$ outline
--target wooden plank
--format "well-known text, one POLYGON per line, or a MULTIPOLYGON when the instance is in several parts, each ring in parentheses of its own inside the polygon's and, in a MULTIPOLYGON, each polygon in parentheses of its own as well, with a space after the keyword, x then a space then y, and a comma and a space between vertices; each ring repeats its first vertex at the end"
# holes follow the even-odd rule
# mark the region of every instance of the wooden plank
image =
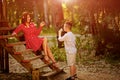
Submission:
POLYGON ((19 52, 14 52, 15 55, 21 55, 23 53, 19 52))
POLYGON ((21 54, 28 52, 32 52, 34 50, 32 49, 25 49, 27 50, 17 52, 15 51, 14 50, 14 54, 18 55, 21 54))
POLYGON ((4 71, 4 56, 3 47, 0 46, 0 69, 3 73, 4 71))
POLYGON ((9 73, 9 54, 8 56, 9 52, 8 54, 7 50, 4 49, 4 59, 5 57, 4 61, 5 69, 5 73, 9 73))
POLYGON ((7 30, 5 31, 13 30, 16 28, 14 27, 0 27, 0 31, 7 30))
POLYGON ((0 39, 5 39, 11 37, 16 37, 13 35, 2 35, 1 37, 0 35, 0 39))
POLYGON ((33 68, 33 70, 40 70, 42 68, 52 65, 52 63, 47 63, 49 64, 44 64, 37 68, 33 68))
POLYGON ((62 72, 66 73, 63 71, 64 67, 60 69, 61 70, 55 71, 57 70, 49 72, 45 74, 41 75, 41 77, 47 77, 55 75, 62 72))
MULTIPOLYGON (((58 69, 54 67, 56 66, 50 65, 49 66, 49 68, 53 70, 57 70, 58 69)), ((48 63, 45 59, 41 59, 45 64, 49 64, 49 61, 48 63)))
POLYGON ((42 75, 42 77, 47 77, 53 75, 57 73, 57 71, 52 71, 50 72, 49 72, 45 74, 42 75))
POLYGON ((43 55, 38 55, 40 56, 37 56, 27 60, 22 60, 23 63, 27 63, 34 60, 41 58, 43 58, 43 55))
POLYGON ((39 70, 33 70, 32 73, 32 80, 40 80, 40 76, 39 78, 40 73, 39 70))
POLYGON ((12 47, 16 45, 26 44, 25 43, 25 41, 21 42, 9 43, 5 45, 8 47, 12 47))
POLYGON ((10 48, 5 47, 6 50, 10 53, 12 57, 14 57, 17 61, 18 62, 30 72, 31 72, 33 67, 32 68, 32 64, 28 63, 21 63, 21 61, 25 59, 24 58, 22 55, 15 55, 13 51, 14 50, 10 50, 12 49, 10 48))

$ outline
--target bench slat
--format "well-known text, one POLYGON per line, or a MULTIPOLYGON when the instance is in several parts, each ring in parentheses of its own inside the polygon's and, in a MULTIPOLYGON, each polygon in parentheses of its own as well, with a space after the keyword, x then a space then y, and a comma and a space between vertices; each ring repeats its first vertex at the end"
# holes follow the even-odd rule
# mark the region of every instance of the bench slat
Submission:
POLYGON ((25 41, 21 42, 9 43, 5 45, 8 47, 12 47, 16 45, 20 45, 25 44, 25 41))
POLYGON ((27 60, 22 60, 23 63, 27 63, 34 60, 41 58, 43 58, 43 55, 38 55, 40 56, 37 56, 27 60))

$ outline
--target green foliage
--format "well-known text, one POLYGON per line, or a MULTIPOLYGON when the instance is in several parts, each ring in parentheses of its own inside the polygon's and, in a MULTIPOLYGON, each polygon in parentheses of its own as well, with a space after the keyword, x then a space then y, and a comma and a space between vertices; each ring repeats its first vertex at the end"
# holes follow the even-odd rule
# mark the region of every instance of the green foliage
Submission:
MULTIPOLYGON (((90 38, 86 37, 85 38, 82 42, 81 40, 81 52, 85 54, 90 54, 92 50, 95 50, 95 55, 98 56, 104 56, 106 60, 111 61, 119 61, 120 55, 120 48, 119 50, 120 44, 120 12, 120 8, 118 6, 120 2, 120 1, 116 2, 113 0, 108 0, 104 1, 100 0, 97 1, 93 0, 88 1, 86 0, 81 1, 77 0, 76 3, 72 3, 75 5, 77 5, 78 4, 78 12, 73 9, 76 13, 73 13, 73 15, 77 15, 76 14, 80 17, 73 17, 73 20, 76 20, 77 23, 75 23, 76 27, 76 31, 79 31, 79 33, 85 36, 89 34, 88 33, 92 34, 93 38, 91 40, 90 38), (92 45, 95 47, 91 47, 91 43, 90 45, 89 40, 90 39, 90 41, 93 41, 92 45), (86 30, 85 26, 88 26, 88 29, 86 30), (83 51, 85 50, 86 52, 83 51), (114 4, 114 8, 113 6, 114 4), (79 2, 79 4, 78 3, 79 2)), ((75 7, 70 7, 73 8, 75 7)))
POLYGON ((54 56, 57 61, 65 61, 66 59, 66 54, 64 48, 58 48, 57 43, 55 38, 54 38, 48 42, 52 42, 53 45, 55 45, 51 47, 51 50, 54 56))
MULTIPOLYGON (((64 48, 58 48, 57 43, 55 38, 51 39, 53 40, 49 40, 49 43, 52 42, 54 46, 51 47, 51 50, 54 55, 55 59, 59 61, 65 61, 66 59, 66 53, 64 48)), ((77 55, 77 59, 76 57, 78 63, 80 60, 81 55, 79 54, 81 53, 80 50, 81 48, 80 39, 81 38, 77 37, 76 41, 77 55)))
POLYGON ((42 3, 43 5, 43 0, 42 0, 38 2, 36 1, 38 0, 7 0, 7 16, 9 23, 9 24, 11 27, 15 27, 22 22, 20 21, 22 14, 24 11, 29 11, 32 15, 33 19, 32 20, 36 23, 37 23, 42 20, 43 20, 43 7, 42 3), (39 6, 39 10, 38 8, 39 6))
MULTIPOLYGON (((120 44, 120 31, 114 28, 116 27, 112 26, 111 27, 113 28, 110 28, 110 25, 106 25, 106 28, 99 28, 99 30, 103 31, 98 35, 100 36, 96 36, 95 41, 96 39, 96 47, 97 53, 95 54, 100 55, 106 56, 105 57, 106 61, 110 62, 111 63, 115 61, 115 62, 118 61, 116 62, 120 61, 120 53, 119 55, 120 51, 120 48, 119 50, 120 44)), ((110 24, 112 23, 108 23, 106 24, 110 24)), ((103 25, 100 26, 103 27, 103 25)))
POLYGON ((47 28, 49 27, 44 26, 46 27, 43 27, 42 32, 40 35, 52 35, 52 36, 56 35, 55 30, 53 27, 47 28))
POLYGON ((66 55, 64 54, 66 54, 64 49, 63 48, 61 49, 56 46, 52 47, 51 49, 54 56, 57 61, 65 61, 66 59, 66 55))
POLYGON ((17 42, 19 41, 14 37, 9 39, 8 38, 8 43, 12 43, 17 42))
MULTIPOLYGON (((95 53, 96 56, 104 56, 105 58, 108 62, 115 61, 119 60, 120 58, 120 16, 120 9, 119 7, 120 1, 108 0, 74 0, 70 3, 63 4, 63 11, 65 20, 72 20, 73 22, 73 27, 72 29, 74 33, 80 34, 80 37, 77 37, 77 45, 78 55, 77 59, 79 62, 79 58, 83 58, 83 60, 85 60, 93 53, 95 53)), ((41 1, 38 0, 41 3, 37 3, 36 6, 32 3, 37 0, 35 0, 12 0, 7 0, 8 7, 8 19, 11 27, 16 27, 20 22, 21 13, 26 10, 31 12, 33 15, 42 20, 43 20, 43 0, 41 1), (36 14, 34 12, 35 8, 36 10, 37 11, 37 17, 36 14), (38 10, 36 8, 40 8, 38 10)), ((65 60, 65 54, 64 49, 59 49, 57 46, 56 40, 53 40, 54 46, 51 47, 51 49, 56 59, 61 61, 65 60)), ((45 27, 44 27, 41 35, 55 35, 56 33, 54 27, 54 26, 49 28, 45 27)), ((36 22, 39 23, 39 22, 40 21, 36 22)))

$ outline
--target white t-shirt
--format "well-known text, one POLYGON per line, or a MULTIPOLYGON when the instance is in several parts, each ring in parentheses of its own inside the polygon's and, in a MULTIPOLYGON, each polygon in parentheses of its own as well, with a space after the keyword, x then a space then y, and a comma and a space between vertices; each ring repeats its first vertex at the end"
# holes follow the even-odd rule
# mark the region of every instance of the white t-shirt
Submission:
POLYGON ((60 35, 58 39, 60 41, 64 41, 66 53, 75 54, 77 51, 75 44, 76 45, 75 39, 76 41, 75 35, 71 32, 67 32, 64 36, 60 37, 60 35))

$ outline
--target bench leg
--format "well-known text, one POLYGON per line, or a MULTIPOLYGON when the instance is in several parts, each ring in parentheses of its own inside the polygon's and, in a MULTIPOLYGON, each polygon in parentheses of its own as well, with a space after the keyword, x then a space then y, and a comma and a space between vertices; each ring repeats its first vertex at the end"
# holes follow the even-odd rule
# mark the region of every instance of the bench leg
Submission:
POLYGON ((33 70, 32 73, 32 80, 40 80, 40 74, 39 70, 33 70))

